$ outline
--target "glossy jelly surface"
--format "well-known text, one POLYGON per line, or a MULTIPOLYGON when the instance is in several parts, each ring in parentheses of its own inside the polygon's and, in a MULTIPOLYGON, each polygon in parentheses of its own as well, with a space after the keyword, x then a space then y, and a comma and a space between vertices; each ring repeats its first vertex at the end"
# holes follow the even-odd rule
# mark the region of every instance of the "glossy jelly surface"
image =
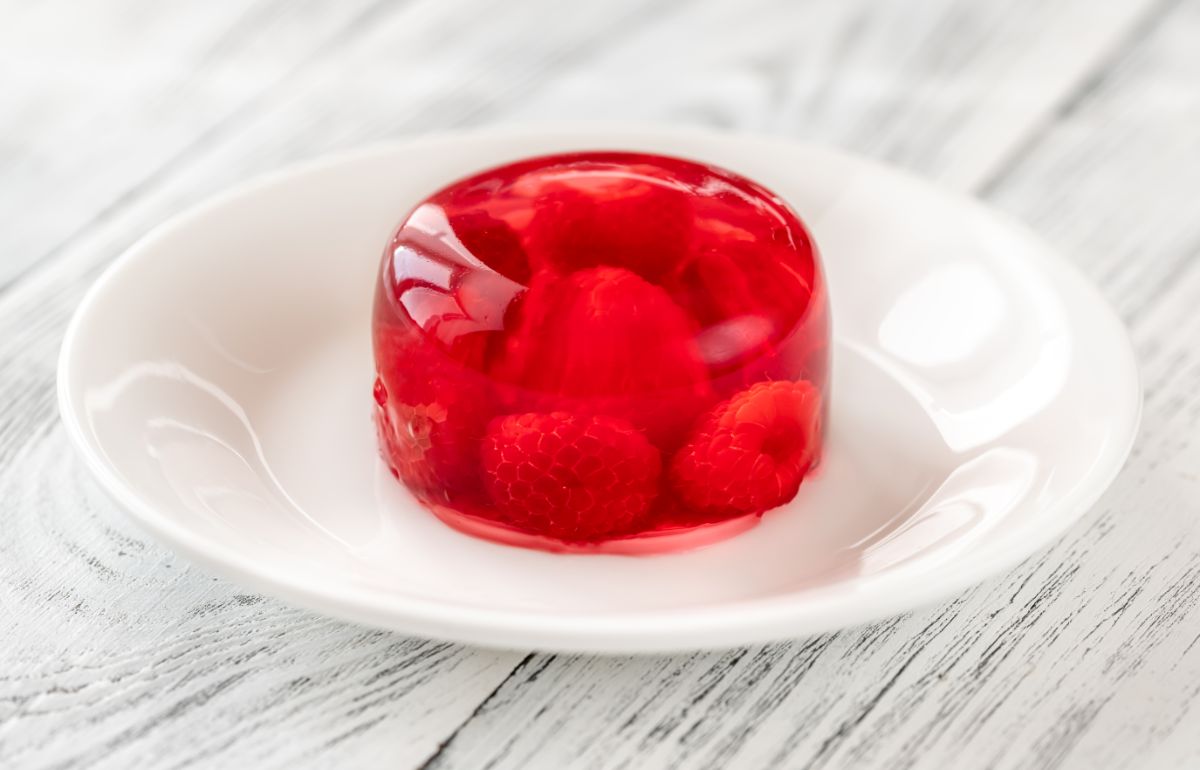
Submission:
POLYGON ((394 475, 443 520, 467 532, 511 543, 560 550, 606 543, 686 543, 689 531, 702 543, 792 499, 821 454, 830 340, 826 292, 814 243, 796 214, 775 194, 733 173, 682 159, 633 153, 591 152, 540 157, 485 171, 432 194, 404 219, 384 253, 375 302, 376 417, 382 453, 394 475))

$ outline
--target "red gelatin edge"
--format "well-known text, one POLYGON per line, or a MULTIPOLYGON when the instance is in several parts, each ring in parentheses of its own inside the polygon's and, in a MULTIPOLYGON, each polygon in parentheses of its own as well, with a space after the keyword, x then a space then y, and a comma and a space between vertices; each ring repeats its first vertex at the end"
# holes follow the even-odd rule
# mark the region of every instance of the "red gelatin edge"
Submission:
POLYGON ((635 153, 597 152, 539 157, 482 172, 435 192, 408 214, 385 250, 377 289, 373 327, 377 372, 374 395, 381 450, 393 474, 444 521, 470 534, 515 545, 552 550, 642 553, 693 547, 743 531, 768 510, 788 502, 819 460, 827 405, 829 338, 828 303, 816 247, 798 216, 777 195, 735 174, 689 160, 635 153))
POLYGON ((520 530, 496 521, 441 505, 433 505, 429 508, 442 522, 463 533, 502 544, 561 553, 627 555, 648 555, 687 551, 713 544, 742 533, 754 527, 762 516, 758 514, 746 514, 736 518, 699 525, 674 527, 590 542, 569 542, 520 530))

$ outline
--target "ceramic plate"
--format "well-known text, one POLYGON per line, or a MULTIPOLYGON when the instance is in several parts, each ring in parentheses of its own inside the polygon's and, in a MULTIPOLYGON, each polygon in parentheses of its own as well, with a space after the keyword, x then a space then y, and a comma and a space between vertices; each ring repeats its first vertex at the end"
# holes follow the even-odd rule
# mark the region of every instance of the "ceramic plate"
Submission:
POLYGON ((86 296, 68 331, 60 362, 59 395, 66 428, 104 488, 147 529, 198 563, 249 587, 331 615, 412 634, 490 646, 612 652, 641 652, 727 646, 813 634, 897 613, 951 595, 1043 548, 1086 512, 1120 469, 1135 434, 1141 400, 1134 359, 1123 327, 1094 289, 1026 230, 970 200, 940 191, 901 173, 830 150, 766 139, 664 130, 550 129, 434 137, 324 160, 244 186, 162 225, 121 257, 86 296), (827 460, 797 498, 742 535, 696 551, 656 556, 553 554, 493 544, 452 531, 415 503, 378 461, 370 413, 373 372, 368 331, 377 263, 392 228, 420 197, 469 172, 524 156, 580 149, 641 150, 679 155, 723 166, 766 184, 789 201, 813 230, 827 267, 835 339, 827 460))

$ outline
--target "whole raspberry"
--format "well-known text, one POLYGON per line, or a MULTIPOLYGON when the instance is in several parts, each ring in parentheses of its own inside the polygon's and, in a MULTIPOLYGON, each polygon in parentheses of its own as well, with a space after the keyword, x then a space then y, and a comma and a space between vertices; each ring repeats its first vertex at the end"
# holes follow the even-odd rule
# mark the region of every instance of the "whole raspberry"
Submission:
POLYGON ((538 273, 523 298, 514 329, 508 338, 504 360, 495 370, 499 380, 519 386, 534 395, 537 410, 603 414, 626 419, 660 445, 685 430, 710 402, 707 372, 696 345, 694 324, 662 288, 650 283, 627 269, 606 266, 581 270, 563 277, 547 271, 538 273))
POLYGON ((701 418, 685 443, 671 461, 670 482, 683 502, 704 514, 728 516, 762 512, 791 500, 816 456, 819 441, 820 401, 819 391, 809 382, 771 381, 758 383, 717 406, 701 418))
POLYGON ((657 493, 661 467, 660 451, 629 423, 614 417, 573 415, 563 412, 515 414, 492 421, 481 449, 485 485, 497 509, 496 513, 506 522, 521 529, 567 541, 588 541, 637 530, 657 493))

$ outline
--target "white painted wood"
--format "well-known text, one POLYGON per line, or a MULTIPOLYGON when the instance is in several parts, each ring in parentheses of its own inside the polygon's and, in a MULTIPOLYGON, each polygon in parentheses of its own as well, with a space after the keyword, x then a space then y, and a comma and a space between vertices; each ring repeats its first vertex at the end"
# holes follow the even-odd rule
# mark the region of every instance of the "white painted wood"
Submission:
POLYGON ((169 3, 0 0, 0 664, 0 767, 682 767, 879 767, 1116 768, 1200 766, 1200 447, 1195 438, 1200 417, 1200 145, 1195 138, 1200 121, 1200 4, 1193 2, 1056 0, 793 3, 784 0, 568 3, 551 0, 487 4, 480 1, 169 3), (1147 392, 1145 428, 1129 468, 1084 523, 1039 557, 939 608, 817 639, 731 652, 635 659, 565 658, 479 651, 355 628, 293 609, 204 575, 135 530, 88 482, 57 425, 52 393, 54 356, 67 316, 96 272, 155 222, 235 181, 292 160, 372 140, 445 127, 573 117, 664 120, 763 131, 834 142, 984 193, 1072 255, 1129 321, 1143 365, 1147 392))

